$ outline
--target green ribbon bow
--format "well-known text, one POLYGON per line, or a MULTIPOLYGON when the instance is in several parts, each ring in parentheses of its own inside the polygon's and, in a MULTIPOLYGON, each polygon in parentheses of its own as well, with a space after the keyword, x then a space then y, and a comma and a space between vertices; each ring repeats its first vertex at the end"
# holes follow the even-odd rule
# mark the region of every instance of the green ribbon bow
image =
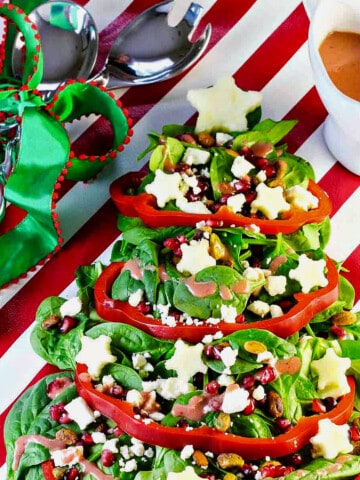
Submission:
MULTIPOLYGON (((63 180, 85 181, 95 177, 117 154, 129 140, 131 121, 118 100, 103 87, 81 81, 70 81, 61 86, 48 105, 35 88, 42 82, 43 60, 39 31, 20 7, 13 4, 0 4, 0 15, 4 17, 8 25, 2 55, 0 82, 0 147, 0 188, 0 222, 5 213, 4 200, 21 210, 24 218, 15 226, 6 228, 6 220, 0 227, 0 287, 4 286, 26 273, 30 269, 56 252, 63 242, 59 220, 56 211, 56 201, 63 180), (92 113, 108 118, 113 130, 113 141, 111 149, 103 155, 75 155, 63 124, 92 113), (23 35, 26 48, 21 81, 12 77, 11 62, 12 46, 18 30, 23 35), (4 197, 1 207, 1 190, 4 197)), ((27 12, 43 2, 26 0, 27 12)))

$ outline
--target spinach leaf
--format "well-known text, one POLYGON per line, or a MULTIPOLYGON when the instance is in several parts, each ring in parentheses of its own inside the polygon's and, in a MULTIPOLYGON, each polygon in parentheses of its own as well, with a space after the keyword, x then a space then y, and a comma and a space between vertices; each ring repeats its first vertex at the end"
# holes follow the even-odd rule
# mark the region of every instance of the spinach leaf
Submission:
POLYGON ((305 225, 293 233, 284 235, 284 239, 288 245, 292 247, 297 253, 305 252, 309 250, 316 250, 320 248, 323 249, 325 248, 329 240, 330 234, 330 219, 326 218, 323 222, 319 223, 313 223, 305 225))
POLYGON ((142 380, 139 374, 131 367, 117 363, 113 363, 115 364, 110 364, 105 367, 104 372, 111 375, 116 381, 118 383, 122 386, 129 389, 135 389, 141 392, 142 388, 142 380))
POLYGON ((67 403, 78 395, 73 384, 57 396, 55 400, 51 400, 46 394, 47 386, 54 379, 60 377, 67 377, 72 379, 72 375, 67 372, 53 374, 44 378, 25 392, 14 405, 6 418, 4 428, 4 435, 7 454, 8 480, 14 480, 22 478, 43 478, 35 476, 40 472, 37 466, 50 458, 48 450, 38 444, 33 443, 29 443, 24 454, 21 458, 18 470, 15 473, 12 469, 12 465, 16 440, 23 435, 40 434, 52 438, 55 434, 55 429, 62 427, 58 423, 53 421, 49 414, 49 410, 50 406, 56 403, 63 402, 67 403))
MULTIPOLYGON (((340 455, 339 459, 329 460, 322 458, 317 458, 313 460, 307 465, 301 468, 301 479, 306 480, 318 480, 322 478, 333 479, 347 479, 345 478, 353 479, 360 471, 360 457, 353 455, 346 455, 346 457, 340 455)), ((286 480, 298 480, 299 476, 299 471, 295 471, 283 477, 286 480)))
POLYGON ((231 429, 231 433, 241 436, 255 438, 268 438, 272 437, 272 433, 269 426, 270 422, 266 421, 262 416, 256 413, 253 413, 249 415, 245 415, 239 413, 231 415, 232 424, 231 429))
POLYGON ((213 149, 213 157, 210 164, 210 179, 214 197, 216 202, 221 198, 223 194, 221 190, 221 186, 224 182, 227 183, 232 181, 234 177, 231 171, 231 168, 234 160, 234 156, 230 155, 226 151, 218 149, 213 149))
POLYGON ((86 332, 86 335, 92 338, 96 338, 102 334, 109 336, 112 340, 112 346, 113 346, 128 354, 149 352, 154 362, 159 361, 169 351, 173 348, 174 343, 170 341, 158 339, 136 328, 126 324, 116 323, 109 323, 98 324, 86 332))
POLYGON ((178 163, 182 156, 185 150, 185 148, 181 142, 175 138, 171 137, 166 137, 165 143, 157 146, 153 150, 149 160, 149 168, 151 172, 154 172, 158 169, 166 171, 170 166, 174 166, 178 163))
POLYGON ((77 296, 81 299, 83 307, 87 306, 87 313, 89 313, 94 304, 94 287, 97 280, 104 269, 104 267, 101 262, 96 262, 91 265, 79 266, 75 273, 76 281, 78 288, 77 296))
POLYGON ((56 329, 45 330, 42 326, 42 322, 52 314, 59 314, 59 308, 66 300, 59 297, 47 297, 40 305, 37 311, 35 326, 31 332, 30 341, 33 349, 39 356, 49 363, 55 365, 61 369, 75 369, 75 357, 81 347, 80 339, 86 329, 93 324, 83 313, 78 314, 76 318, 78 322, 77 326, 67 333, 62 333, 56 329))
POLYGON ((203 319, 211 317, 221 318, 220 309, 222 304, 230 305, 236 308, 237 313, 243 312, 250 294, 239 294, 232 292, 232 300, 222 300, 220 288, 223 286, 230 288, 235 284, 242 280, 242 276, 232 268, 219 265, 215 267, 208 267, 198 272, 195 276, 195 281, 200 283, 203 282, 214 282, 216 285, 216 293, 203 297, 194 296, 186 285, 182 282, 177 285, 174 292, 174 306, 181 311, 185 312, 189 315, 194 317, 203 319))

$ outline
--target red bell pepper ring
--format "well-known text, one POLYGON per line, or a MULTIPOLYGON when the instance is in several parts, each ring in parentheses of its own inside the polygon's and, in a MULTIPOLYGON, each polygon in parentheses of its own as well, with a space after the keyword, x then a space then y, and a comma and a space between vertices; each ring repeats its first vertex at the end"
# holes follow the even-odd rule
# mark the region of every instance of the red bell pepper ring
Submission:
POLYGON ((317 434, 318 428, 318 421, 326 418, 339 425, 346 423, 349 419, 352 413, 355 395, 355 382, 352 377, 348 377, 350 392, 342 397, 334 409, 325 413, 301 418, 298 424, 285 433, 269 438, 249 438, 221 432, 212 427, 204 426, 187 429, 183 427, 168 427, 155 422, 145 423, 135 411, 133 405, 128 402, 109 396, 95 389, 92 384, 86 366, 78 363, 75 374, 75 383, 80 396, 94 409, 99 411, 112 420, 125 432, 143 442, 167 448, 180 450, 186 445, 191 445, 196 449, 212 452, 216 455, 226 452, 239 454, 247 460, 258 460, 268 456, 276 458, 294 453, 309 443, 310 438, 317 434))
POLYGON ((290 336, 298 331, 308 323, 312 317, 329 306, 337 300, 339 292, 339 281, 337 268, 333 261, 327 257, 327 272, 328 284, 314 292, 306 293, 298 293, 294 295, 296 303, 288 312, 281 316, 251 323, 227 323, 222 321, 215 325, 188 325, 180 324, 174 327, 161 324, 161 321, 143 314, 135 307, 130 306, 128 302, 112 299, 110 294, 113 283, 123 268, 124 262, 115 262, 106 267, 95 284, 94 293, 96 309, 101 318, 110 321, 127 323, 157 337, 174 340, 181 338, 190 342, 197 342, 202 340, 205 335, 214 334, 220 330, 225 336, 239 330, 254 328, 265 329, 282 338, 290 336))
POLYGON ((306 224, 322 222, 331 213, 332 207, 331 201, 325 191, 317 184, 309 179, 308 190, 319 199, 318 207, 309 211, 304 211, 297 209, 292 209, 286 218, 279 220, 271 220, 260 218, 247 217, 235 213, 226 206, 222 206, 215 214, 195 214, 178 211, 161 210, 157 206, 155 197, 151 194, 141 193, 136 195, 128 194, 129 190, 136 190, 147 174, 143 172, 129 172, 112 183, 110 187, 110 195, 117 208, 123 215, 131 217, 140 217, 144 224, 153 228, 168 226, 194 226, 202 221, 208 222, 209 226, 215 227, 228 226, 245 226, 257 225, 263 234, 276 234, 281 232, 287 234, 294 232, 306 224))

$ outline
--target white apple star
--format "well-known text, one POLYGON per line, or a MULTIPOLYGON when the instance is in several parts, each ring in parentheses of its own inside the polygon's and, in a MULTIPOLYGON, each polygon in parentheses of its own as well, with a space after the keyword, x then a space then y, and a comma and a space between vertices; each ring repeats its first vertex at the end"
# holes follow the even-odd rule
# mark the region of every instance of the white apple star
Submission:
POLYGON ((316 260, 311 259, 306 254, 301 254, 299 258, 299 263, 297 267, 289 271, 289 277, 296 280, 300 283, 302 288, 302 292, 307 293, 314 287, 324 287, 329 283, 324 273, 326 262, 324 259, 316 260))
POLYGON ((236 86, 235 80, 229 75, 224 75, 218 80, 214 86, 203 89, 197 89, 189 90, 187 98, 190 103, 198 112, 198 116, 195 131, 197 132, 214 130, 241 131, 248 130, 246 115, 261 104, 262 97, 261 93, 254 91, 244 91, 236 86))
POLYGON ((116 356, 112 355, 110 350, 111 338, 105 335, 101 335, 95 339, 85 336, 83 336, 81 340, 81 349, 75 358, 78 363, 83 363, 88 367, 88 371, 91 377, 95 379, 98 379, 102 369, 107 364, 116 362, 116 356))
POLYGON ((333 348, 328 348, 325 354, 321 359, 312 361, 311 366, 312 370, 318 375, 318 385, 317 383, 318 392, 321 398, 332 397, 337 398, 349 392, 350 388, 347 381, 346 372, 351 364, 351 360, 346 357, 339 357, 335 352, 333 348))
POLYGON ((341 454, 349 453, 353 451, 353 446, 349 439, 349 427, 347 424, 341 425, 336 425, 329 419, 323 419, 318 422, 318 433, 309 440, 312 445, 312 453, 313 457, 317 457, 321 456, 329 460, 334 458, 341 454))
POLYGON ((279 186, 273 188, 269 187, 263 182, 257 185, 256 189, 257 195, 255 199, 251 203, 251 213, 254 214, 260 211, 266 217, 271 220, 278 218, 279 213, 287 211, 290 209, 290 204, 286 202, 283 194, 284 192, 283 188, 279 186))

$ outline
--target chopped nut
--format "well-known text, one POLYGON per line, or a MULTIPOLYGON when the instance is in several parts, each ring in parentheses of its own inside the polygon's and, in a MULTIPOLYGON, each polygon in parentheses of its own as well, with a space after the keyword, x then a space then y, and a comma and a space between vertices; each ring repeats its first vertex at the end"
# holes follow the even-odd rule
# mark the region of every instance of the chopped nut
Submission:
POLYGON ((281 398, 275 391, 271 390, 270 390, 267 395, 268 409, 269 414, 274 418, 278 418, 282 416, 283 414, 283 403, 281 398))
POLYGON ((244 349, 249 353, 258 354, 267 351, 267 347, 262 343, 254 340, 255 341, 246 341, 244 344, 244 349))
POLYGON ((333 324, 342 326, 345 325, 350 325, 355 323, 357 319, 357 317, 355 313, 348 311, 343 311, 335 314, 331 317, 333 324))
POLYGON ((208 460, 204 453, 199 450, 195 450, 192 456, 193 460, 194 460, 195 464, 201 467, 207 467, 209 462, 208 461, 208 460))
POLYGON ((68 467, 55 467, 52 471, 53 476, 55 480, 60 480, 64 479, 66 473, 68 469, 68 467))
POLYGON ((46 330, 49 330, 56 327, 60 322, 62 320, 60 316, 56 314, 52 314, 42 322, 42 328, 46 330))
POLYGON ((237 480, 238 478, 235 474, 228 472, 228 474, 227 472, 223 478, 223 480, 237 480))
POLYGON ((198 135, 198 142, 204 147, 208 148, 214 146, 215 142, 215 139, 210 133, 206 132, 200 132, 198 135))
POLYGON ((224 454, 220 454, 217 458, 217 462, 220 467, 226 470, 235 467, 242 467, 244 464, 244 460, 240 455, 233 453, 222 453, 224 454))
POLYGON ((221 241, 217 234, 213 233, 210 236, 210 245, 209 252, 211 256, 217 260, 222 260, 225 262, 229 262, 230 258, 230 256, 229 252, 227 248, 221 241))
POLYGON ((57 440, 59 440, 63 442, 67 445, 75 445, 78 439, 78 435, 77 434, 74 430, 67 428, 61 428, 61 429, 57 431, 55 436, 57 440))
POLYGON ((225 432, 230 428, 231 424, 231 418, 229 414, 228 413, 220 412, 215 422, 215 427, 218 431, 225 432))

